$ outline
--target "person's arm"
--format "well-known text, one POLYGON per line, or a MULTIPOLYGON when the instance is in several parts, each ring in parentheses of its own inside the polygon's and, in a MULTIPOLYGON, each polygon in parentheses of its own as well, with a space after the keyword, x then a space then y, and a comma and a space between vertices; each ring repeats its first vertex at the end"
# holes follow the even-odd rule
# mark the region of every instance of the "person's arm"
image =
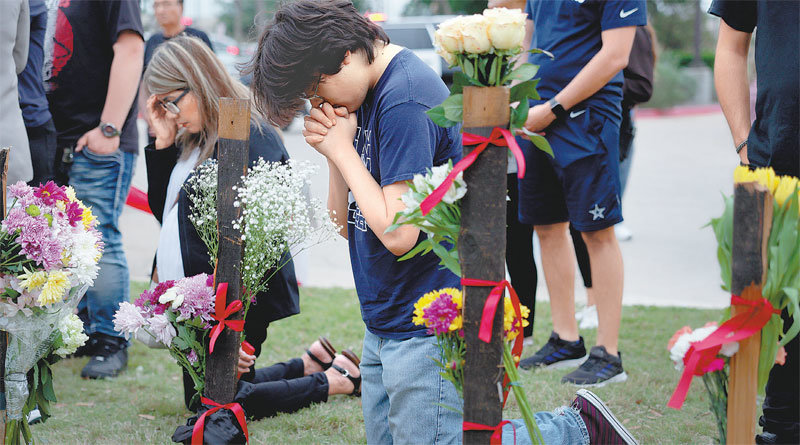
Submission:
MULTIPOLYGON (((375 180, 364 165, 353 145, 357 124, 355 113, 349 113, 343 108, 336 109, 336 115, 330 104, 324 103, 322 109, 312 109, 311 115, 306 117, 306 125, 303 131, 306 142, 328 158, 340 173, 347 187, 352 192, 361 212, 371 229, 386 248, 395 255, 401 256, 414 247, 419 236, 419 229, 409 225, 404 225, 388 234, 384 232, 393 222, 395 215, 406 207, 399 198, 409 189, 406 181, 401 181, 381 187, 375 180)), ((341 184, 335 184, 334 190, 338 193, 345 191, 341 184)), ((341 196, 334 197, 334 205, 341 207, 341 196)), ((338 182, 334 174, 331 178, 338 182)))
MULTIPOLYGON (((602 47, 595 55, 563 89, 554 98, 567 110, 593 95, 605 85, 620 71, 627 66, 636 28, 632 26, 604 30, 601 34, 602 47)), ((535 106, 530 110, 525 126, 529 131, 538 132, 550 125, 556 117, 546 102, 535 106)))
MULTIPOLYGON (((715 85, 721 107, 728 123, 735 146, 747 140, 750 129, 750 102, 747 69, 747 59, 750 45, 751 33, 736 30, 728 25, 724 20, 720 20, 719 35, 716 50, 714 70, 715 85)), ((749 164, 746 144, 740 152, 739 156, 742 163, 749 164)))
POLYGON ((329 176, 329 191, 327 205, 333 221, 340 226, 339 234, 346 239, 348 238, 347 222, 348 212, 348 198, 349 188, 340 171, 332 161, 328 158, 329 176))
POLYGON ((30 39, 30 14, 28 0, 22 0, 20 3, 20 9, 17 24, 15 42, 13 50, 13 57, 17 75, 23 72, 27 64, 30 39))
MULTIPOLYGON (((112 123, 120 132, 135 98, 142 71, 144 45, 141 35, 137 32, 125 30, 121 32, 113 46, 114 55, 110 70, 108 90, 104 107, 101 116, 101 122, 112 123)), ((93 152, 100 154, 111 154, 119 148, 120 140, 119 136, 108 138, 104 136, 99 128, 94 128, 80 138, 76 146, 76 151, 82 150, 84 146, 88 146, 93 152)))

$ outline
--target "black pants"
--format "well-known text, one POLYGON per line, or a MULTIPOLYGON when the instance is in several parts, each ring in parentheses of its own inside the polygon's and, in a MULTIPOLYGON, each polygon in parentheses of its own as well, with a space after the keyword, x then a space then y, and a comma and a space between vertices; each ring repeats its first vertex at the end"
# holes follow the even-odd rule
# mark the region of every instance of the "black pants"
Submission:
POLYGON ((241 380, 236 398, 242 405, 248 417, 257 419, 274 416, 279 413, 292 413, 316 403, 323 403, 327 401, 329 388, 327 377, 322 371, 304 377, 304 367, 302 359, 295 358, 286 362, 278 363, 268 367, 256 369, 252 381, 241 380))
POLYGON ((27 183, 31 186, 37 186, 46 182, 55 180, 54 168, 56 163, 56 158, 57 134, 52 118, 44 124, 36 127, 26 127, 28 137, 33 170, 33 179, 27 183))
POLYGON ((507 180, 508 194, 510 199, 507 204, 506 262, 512 285, 520 299, 520 303, 530 308, 529 325, 523 329, 524 337, 532 336, 534 324, 536 294, 538 277, 533 252, 533 225, 520 223, 518 216, 518 186, 516 173, 508 174, 507 180))
MULTIPOLYGON (((766 432, 772 433, 777 436, 777 443, 784 444, 796 444, 800 443, 800 373, 800 368, 798 364, 798 357, 800 353, 800 340, 797 336, 786 345, 786 360, 784 365, 774 365, 770 373, 765 392, 765 398, 762 406, 763 414, 759 422, 766 432)), ((791 324, 791 318, 785 308, 781 314, 784 324, 784 332, 791 324)))

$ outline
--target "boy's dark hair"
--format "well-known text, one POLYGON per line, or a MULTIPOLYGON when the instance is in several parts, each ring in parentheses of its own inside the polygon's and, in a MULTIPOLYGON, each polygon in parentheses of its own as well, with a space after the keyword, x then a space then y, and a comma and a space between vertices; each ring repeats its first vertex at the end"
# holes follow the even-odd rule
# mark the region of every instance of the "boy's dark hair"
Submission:
POLYGON ((389 39, 382 28, 361 15, 349 0, 299 0, 283 6, 276 12, 273 21, 265 29, 259 39, 257 51, 244 72, 253 74, 251 86, 256 106, 273 124, 283 126, 291 122, 303 102, 303 95, 320 75, 332 75, 338 73, 347 51, 355 52, 362 50, 371 64, 374 59, 374 49, 375 39, 389 43, 389 39))

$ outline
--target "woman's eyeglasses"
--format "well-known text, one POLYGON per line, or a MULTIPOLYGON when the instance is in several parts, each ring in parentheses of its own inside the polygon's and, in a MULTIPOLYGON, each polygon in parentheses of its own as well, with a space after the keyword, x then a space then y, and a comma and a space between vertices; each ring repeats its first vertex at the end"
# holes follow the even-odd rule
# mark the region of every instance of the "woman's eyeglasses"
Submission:
POLYGON ((319 106, 326 100, 317 94, 319 86, 321 79, 321 74, 317 76, 314 88, 313 94, 309 95, 305 93, 301 93, 301 97, 312 102, 312 106, 319 106), (313 101, 319 101, 319 105, 315 105, 313 101))
POLYGON ((183 89, 181 94, 175 99, 171 101, 166 101, 160 100, 160 105, 167 111, 174 114, 179 114, 181 110, 180 109, 177 104, 189 91, 188 89, 183 89))

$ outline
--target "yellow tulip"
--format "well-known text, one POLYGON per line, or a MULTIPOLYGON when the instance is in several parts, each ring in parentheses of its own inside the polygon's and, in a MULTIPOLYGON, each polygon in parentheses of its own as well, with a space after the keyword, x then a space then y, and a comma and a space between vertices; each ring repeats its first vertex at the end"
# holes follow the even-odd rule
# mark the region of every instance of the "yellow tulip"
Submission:
POLYGON ((775 193, 775 199, 777 203, 782 207, 785 203, 794 192, 797 191, 798 182, 798 178, 791 176, 786 175, 780 177, 779 185, 777 187, 775 193))
POLYGON ((734 182, 737 183, 755 182, 756 180, 755 173, 747 167, 743 166, 737 166, 734 172, 734 182))
POLYGON ((766 168, 757 168, 755 172, 756 179, 760 184, 765 186, 769 190, 771 194, 774 194, 779 182, 779 178, 775 174, 772 168, 768 167, 766 168))

